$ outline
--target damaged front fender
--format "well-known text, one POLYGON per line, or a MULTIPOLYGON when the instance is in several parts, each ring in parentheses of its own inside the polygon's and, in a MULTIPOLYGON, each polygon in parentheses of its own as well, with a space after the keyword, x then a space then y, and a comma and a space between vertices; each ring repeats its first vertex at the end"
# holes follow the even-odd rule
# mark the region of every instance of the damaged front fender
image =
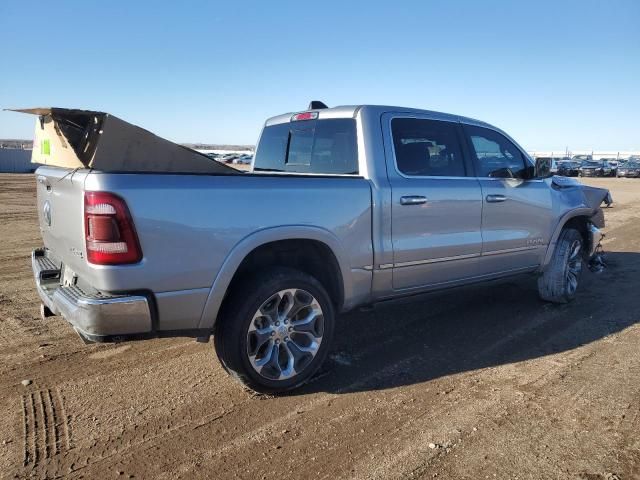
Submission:
POLYGON ((614 203, 609 190, 585 185, 572 178, 555 176, 549 179, 554 214, 554 218, 558 219, 552 230, 553 231, 542 267, 544 269, 550 262, 562 229, 574 218, 583 217, 586 222, 586 229, 585 234, 588 244, 585 249, 587 262, 595 255, 603 235, 600 229, 605 227, 604 213, 601 204, 609 206, 614 203))

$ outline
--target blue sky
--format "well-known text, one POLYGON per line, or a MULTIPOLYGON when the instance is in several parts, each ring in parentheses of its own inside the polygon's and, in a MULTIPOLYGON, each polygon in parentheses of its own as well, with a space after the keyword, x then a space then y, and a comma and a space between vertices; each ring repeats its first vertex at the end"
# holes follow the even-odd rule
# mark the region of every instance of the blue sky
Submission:
MULTIPOLYGON (((506 130, 527 149, 640 150, 640 0, 435 1, 234 1, 224 2, 64 1, 0 1, 0 107, 63 106, 107 111, 177 142, 254 143, 265 118, 280 113, 305 109, 310 99, 319 99, 330 105, 369 103, 399 105, 437 110, 480 118, 506 130)), ((0 138, 31 138, 33 117, 0 111, 0 138)))

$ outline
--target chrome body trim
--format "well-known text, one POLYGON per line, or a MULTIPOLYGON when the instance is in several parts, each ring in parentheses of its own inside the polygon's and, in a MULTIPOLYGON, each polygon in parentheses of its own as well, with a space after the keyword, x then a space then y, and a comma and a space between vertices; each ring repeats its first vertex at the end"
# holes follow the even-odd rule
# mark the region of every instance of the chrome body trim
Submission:
POLYGON ((472 254, 438 258, 397 263, 380 265, 378 269, 397 268, 427 264, 446 262, 480 257, 513 253, 524 251, 533 250, 546 245, 535 245, 531 246, 527 246, 486 252, 480 254, 472 254))
POLYGON ((465 255, 461 255, 449 257, 444 257, 432 259, 421 260, 415 261, 405 262, 394 264, 394 268, 399 268, 408 266, 412 266, 425 264, 445 262, 450 261, 480 257, 480 254, 469 254, 465 255))
POLYGON ((481 256, 487 256, 505 254, 524 251, 530 250, 534 250, 542 246, 547 246, 545 245, 533 245, 531 246, 519 247, 493 251, 483 252, 481 256))

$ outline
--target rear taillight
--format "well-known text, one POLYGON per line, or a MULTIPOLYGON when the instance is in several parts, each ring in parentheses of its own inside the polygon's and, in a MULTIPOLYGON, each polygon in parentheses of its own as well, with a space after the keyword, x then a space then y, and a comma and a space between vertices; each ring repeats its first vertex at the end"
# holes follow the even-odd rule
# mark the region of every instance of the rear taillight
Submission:
POLYGON ((141 260, 142 254, 132 220, 125 202, 115 194, 104 192, 85 192, 84 218, 87 258, 90 263, 106 265, 136 263, 141 260))

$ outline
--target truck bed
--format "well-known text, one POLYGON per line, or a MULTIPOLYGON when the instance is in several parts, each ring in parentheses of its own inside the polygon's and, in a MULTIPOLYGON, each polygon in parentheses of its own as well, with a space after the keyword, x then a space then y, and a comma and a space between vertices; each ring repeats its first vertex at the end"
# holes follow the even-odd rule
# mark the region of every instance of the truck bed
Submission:
MULTIPOLYGON (((71 170, 53 167, 41 167, 37 170, 39 219, 45 246, 43 254, 49 264, 66 271, 66 278, 73 278, 78 288, 86 290, 88 294, 117 295, 124 292, 144 292, 157 306, 153 312, 161 312, 154 322, 157 330, 172 330, 205 328, 212 325, 217 312, 205 306, 217 303, 211 296, 212 288, 226 262, 234 261, 232 253, 251 248, 253 237, 278 239, 278 231, 300 232, 301 237, 330 238, 341 256, 340 263, 361 276, 363 284, 370 288, 370 275, 366 268, 372 264, 373 253, 371 239, 371 188, 368 179, 354 177, 245 174, 234 175, 102 173, 88 170, 71 170), (114 192, 126 202, 135 226, 143 254, 141 262, 129 265, 93 265, 87 261, 84 241, 83 200, 85 191, 114 192)), ((360 286, 344 285, 346 289, 365 289, 360 286)), ((353 272, 344 272, 346 280, 353 277, 353 272)))

